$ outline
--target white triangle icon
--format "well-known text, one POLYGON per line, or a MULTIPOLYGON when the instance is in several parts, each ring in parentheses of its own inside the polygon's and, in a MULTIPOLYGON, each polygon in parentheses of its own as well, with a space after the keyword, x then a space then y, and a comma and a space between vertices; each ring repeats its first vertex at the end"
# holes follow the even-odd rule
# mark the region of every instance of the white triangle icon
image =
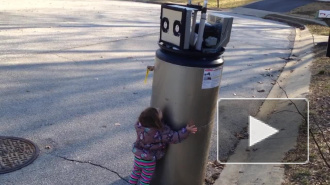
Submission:
POLYGON ((280 131, 270 126, 255 118, 251 116, 249 116, 249 145, 250 147, 263 140, 278 132, 280 131))

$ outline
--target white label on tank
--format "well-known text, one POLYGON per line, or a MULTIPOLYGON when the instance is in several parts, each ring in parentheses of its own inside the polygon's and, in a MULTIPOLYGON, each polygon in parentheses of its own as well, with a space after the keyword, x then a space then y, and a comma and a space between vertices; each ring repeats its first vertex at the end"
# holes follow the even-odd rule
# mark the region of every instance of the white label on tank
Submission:
POLYGON ((204 71, 202 83, 202 89, 207 89, 216 87, 220 85, 221 76, 222 68, 223 67, 216 67, 218 68, 214 68, 204 69, 204 71))

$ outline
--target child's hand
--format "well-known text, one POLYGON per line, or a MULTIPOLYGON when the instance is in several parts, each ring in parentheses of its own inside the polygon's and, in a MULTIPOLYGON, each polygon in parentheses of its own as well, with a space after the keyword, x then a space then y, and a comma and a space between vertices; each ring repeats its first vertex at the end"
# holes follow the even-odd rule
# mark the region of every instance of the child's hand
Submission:
POLYGON ((186 126, 186 128, 188 131, 189 132, 193 134, 195 134, 197 131, 198 130, 196 126, 191 122, 186 126))

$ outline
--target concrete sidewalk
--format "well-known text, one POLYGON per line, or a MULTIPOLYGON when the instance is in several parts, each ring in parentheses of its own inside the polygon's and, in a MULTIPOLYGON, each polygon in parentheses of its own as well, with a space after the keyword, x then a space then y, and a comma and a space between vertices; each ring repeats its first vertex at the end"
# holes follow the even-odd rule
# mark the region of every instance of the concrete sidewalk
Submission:
MULTIPOLYGON (((0 28, 0 105, 0 135, 20 137, 30 139, 40 147, 41 153, 34 163, 18 171, 1 175, 0 184, 8 185, 51 184, 125 184, 131 169, 133 158, 131 146, 136 136, 132 125, 141 111, 150 104, 152 73, 149 77, 147 84, 143 84, 146 66, 153 64, 155 51, 158 47, 160 5, 105 0, 89 1, 78 0, 74 1, 51 0, 30 2, 25 0, 16 1, 4 0, 0 8, 0 17, 2 21, 0 28)), ((296 30, 284 24, 252 17, 222 12, 235 17, 231 41, 225 52, 225 64, 220 93, 220 97, 266 97, 273 87, 272 80, 264 76, 266 69, 272 68, 271 74, 277 78, 286 63, 284 59, 290 55, 296 30), (263 88, 264 92, 257 92, 263 88)), ((216 159, 216 131, 214 126, 210 156, 210 160, 216 159)), ((228 142, 236 142, 228 132, 228 142)))

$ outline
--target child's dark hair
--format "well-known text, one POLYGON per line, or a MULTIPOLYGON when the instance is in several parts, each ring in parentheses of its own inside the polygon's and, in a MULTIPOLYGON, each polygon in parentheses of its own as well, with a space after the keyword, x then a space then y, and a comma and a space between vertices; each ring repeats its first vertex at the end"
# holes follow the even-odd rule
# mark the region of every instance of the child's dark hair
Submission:
POLYGON ((148 107, 150 108, 145 109, 140 115, 138 119, 142 126, 152 128, 157 128, 161 129, 163 126, 160 119, 159 118, 159 113, 157 109, 152 107, 148 107))

